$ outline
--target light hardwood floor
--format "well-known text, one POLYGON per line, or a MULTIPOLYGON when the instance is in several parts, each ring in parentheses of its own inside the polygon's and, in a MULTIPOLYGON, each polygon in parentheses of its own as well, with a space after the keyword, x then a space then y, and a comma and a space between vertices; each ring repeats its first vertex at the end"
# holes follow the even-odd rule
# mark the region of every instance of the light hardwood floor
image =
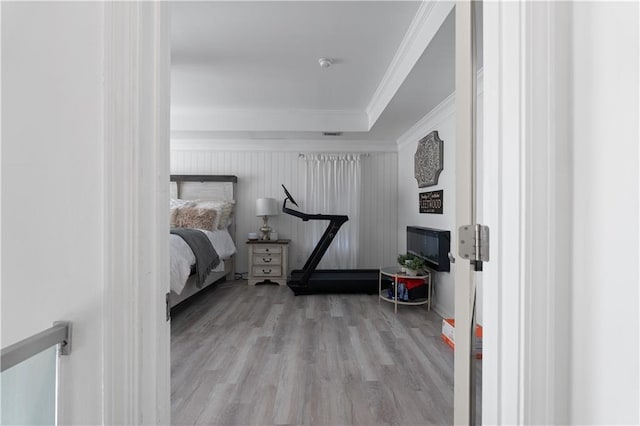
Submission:
POLYGON ((172 321, 172 424, 179 425, 438 425, 451 424, 453 420, 453 352, 440 340, 441 318, 424 306, 399 306, 397 316, 391 303, 379 302, 376 295, 320 295, 295 297, 288 287, 270 286, 248 286, 244 280, 219 285, 182 310, 174 313, 172 321))

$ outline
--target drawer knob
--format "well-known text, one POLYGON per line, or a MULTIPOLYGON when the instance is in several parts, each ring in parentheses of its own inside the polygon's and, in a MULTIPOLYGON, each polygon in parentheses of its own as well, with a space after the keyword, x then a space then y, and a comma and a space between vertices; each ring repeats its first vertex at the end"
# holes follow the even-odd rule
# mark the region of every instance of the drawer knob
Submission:
POLYGON ((263 262, 268 263, 269 263, 273 260, 270 258, 262 258, 263 262))
POLYGON ((262 269, 262 272, 265 273, 271 273, 272 271, 271 269, 267 270, 266 269, 262 269))

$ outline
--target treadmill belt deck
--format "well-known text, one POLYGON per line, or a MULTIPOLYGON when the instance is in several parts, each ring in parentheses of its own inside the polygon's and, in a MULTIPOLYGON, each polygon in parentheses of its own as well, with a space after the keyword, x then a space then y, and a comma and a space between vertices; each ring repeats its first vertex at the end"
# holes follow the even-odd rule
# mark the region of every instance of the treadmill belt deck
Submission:
POLYGON ((295 295, 322 294, 363 294, 375 294, 378 292, 379 278, 379 271, 376 269, 356 269, 354 270, 315 270, 311 276, 307 285, 303 285, 300 280, 304 272, 303 270, 293 270, 288 285, 295 295))

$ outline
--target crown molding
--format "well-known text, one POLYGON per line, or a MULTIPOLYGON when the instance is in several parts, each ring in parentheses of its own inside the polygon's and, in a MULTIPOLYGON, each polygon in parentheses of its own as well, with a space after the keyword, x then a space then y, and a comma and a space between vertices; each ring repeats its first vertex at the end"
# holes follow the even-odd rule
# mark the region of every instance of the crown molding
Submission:
POLYGON ((193 139, 185 137, 171 139, 170 147, 171 151, 228 151, 251 152, 259 151, 292 152, 310 151, 317 152, 397 152, 397 146, 394 141, 366 140, 350 140, 338 139, 334 140, 320 139, 297 140, 283 139, 258 140, 252 139, 213 139, 207 138, 193 139))
POLYGON ((316 131, 344 131, 355 132, 368 131, 368 117, 364 111, 295 109, 288 110, 248 109, 236 110, 226 109, 173 108, 171 112, 171 129, 178 131, 316 131))
POLYGON ((425 136, 425 132, 436 126, 444 120, 455 113, 455 93, 452 93, 413 126, 397 139, 398 150, 399 149, 412 142, 416 142, 421 138, 425 136))
POLYGON ((455 1, 423 0, 420 5, 381 81, 366 108, 360 111, 348 110, 329 110, 295 109, 288 110, 248 109, 171 108, 171 129, 178 131, 303 131, 324 131, 369 132, 393 98, 455 5, 455 1))
POLYGON ((431 0, 422 2, 383 78, 366 109, 368 120, 368 130, 371 129, 392 99, 419 59, 449 14, 454 9, 455 1, 439 1, 431 0))
MULTIPOLYGON (((455 92, 453 92, 429 112, 413 126, 397 139, 397 144, 399 150, 407 144, 413 142, 417 141, 424 136, 430 130, 435 127, 447 118, 455 113, 455 92)), ((479 98, 483 93, 483 67, 477 71, 477 91, 479 98)))

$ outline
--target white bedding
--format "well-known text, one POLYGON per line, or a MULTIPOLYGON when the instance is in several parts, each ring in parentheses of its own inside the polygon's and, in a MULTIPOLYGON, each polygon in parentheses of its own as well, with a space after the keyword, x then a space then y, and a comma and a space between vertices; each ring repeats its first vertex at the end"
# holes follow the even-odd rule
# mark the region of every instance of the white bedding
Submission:
MULTIPOLYGON (((170 234, 170 289, 179 295, 184 288, 191 271, 191 267, 195 262, 195 256, 192 250, 182 238, 178 235, 170 234)), ((202 230, 209 238, 220 259, 220 262, 213 271, 217 272, 224 271, 224 261, 236 253, 236 247, 227 229, 214 231, 202 230)))

